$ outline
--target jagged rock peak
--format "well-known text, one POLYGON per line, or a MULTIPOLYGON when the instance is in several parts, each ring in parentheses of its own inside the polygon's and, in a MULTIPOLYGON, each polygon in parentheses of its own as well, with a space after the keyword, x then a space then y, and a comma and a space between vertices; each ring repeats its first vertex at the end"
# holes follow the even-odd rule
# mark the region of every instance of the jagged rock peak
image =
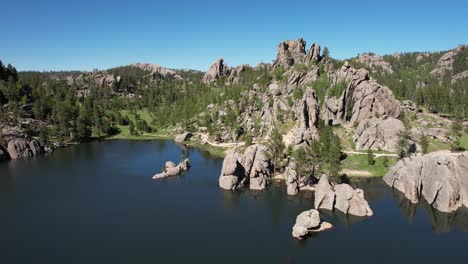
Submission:
POLYGON ((293 65, 296 63, 311 63, 320 60, 320 45, 312 44, 310 48, 306 54, 306 41, 300 38, 296 40, 287 40, 280 43, 278 47, 278 51, 277 56, 273 64, 274 67, 281 65, 288 67, 293 65))
POLYGON ((228 66, 224 64, 224 59, 222 58, 218 58, 211 66, 204 76, 202 80, 203 82, 208 84, 212 84, 217 82, 221 76, 225 76, 229 74, 230 70, 228 66))

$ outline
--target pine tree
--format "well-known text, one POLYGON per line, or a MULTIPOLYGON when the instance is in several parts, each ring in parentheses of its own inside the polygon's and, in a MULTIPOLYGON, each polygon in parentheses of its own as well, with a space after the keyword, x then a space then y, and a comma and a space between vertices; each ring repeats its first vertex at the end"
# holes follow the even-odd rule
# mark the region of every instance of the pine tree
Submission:
POLYGON ((373 153, 371 149, 372 148, 368 148, 367 153, 368 161, 368 165, 374 165, 375 163, 375 161, 373 153))
POLYGON ((285 146, 283 142, 283 137, 282 135, 276 126, 274 126, 274 128, 271 134, 271 136, 270 140, 267 144, 267 146, 269 150, 270 157, 273 161, 274 169, 274 175, 276 174, 277 166, 278 168, 282 159, 282 155, 285 149, 285 146))
POLYGON ((333 134, 332 139, 331 146, 330 144, 329 161, 329 174, 334 177, 339 176, 339 174, 341 170, 341 160, 342 152, 341 143, 339 137, 333 134))
POLYGON ((429 144, 428 139, 426 135, 422 135, 421 138, 420 142, 422 150, 422 154, 427 154, 428 152, 428 148, 429 144))

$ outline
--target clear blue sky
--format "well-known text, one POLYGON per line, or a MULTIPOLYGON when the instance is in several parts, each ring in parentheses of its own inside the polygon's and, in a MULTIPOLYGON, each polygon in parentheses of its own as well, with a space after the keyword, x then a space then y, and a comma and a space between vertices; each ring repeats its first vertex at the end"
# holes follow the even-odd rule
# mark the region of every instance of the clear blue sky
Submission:
POLYGON ((14 65, 20 70, 90 70, 96 68, 102 69, 137 62, 150 62, 173 68, 188 68, 206 70, 217 57, 224 57, 227 64, 232 66, 244 63, 255 65, 260 62, 269 62, 275 58, 278 44, 281 40, 303 37, 309 44, 316 42, 329 48, 333 57, 340 58, 352 57, 358 53, 370 51, 380 54, 387 54, 396 51, 430 51, 451 49, 459 44, 468 44, 468 0, 423 1, 399 0, 377 1, 349 0, 297 1, 293 0, 271 1, 238 0, 234 1, 182 1, 178 0, 154 1, 133 0, 129 1, 109 1, 89 0, 63 1, 43 0, 39 1, 1 0, 0 7, 2 30, 0 41, 0 60, 14 65))

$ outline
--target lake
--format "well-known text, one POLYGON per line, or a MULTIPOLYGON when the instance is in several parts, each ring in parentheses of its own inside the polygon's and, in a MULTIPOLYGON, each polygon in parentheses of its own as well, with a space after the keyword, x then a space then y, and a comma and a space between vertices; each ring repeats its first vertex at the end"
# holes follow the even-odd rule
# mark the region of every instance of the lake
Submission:
POLYGON ((92 142, 73 146, 34 159, 0 162, 0 263, 192 263, 196 262, 237 263, 378 263, 439 263, 445 261, 457 261, 464 264, 468 257, 468 214, 464 208, 455 214, 445 214, 433 210, 426 204, 415 206, 385 185, 381 179, 362 180, 354 184, 363 190, 375 215, 369 218, 347 217, 338 213, 323 212, 321 218, 334 224, 334 229, 313 236, 301 242, 292 238, 291 233, 296 217, 300 212, 313 208, 313 192, 301 192, 297 197, 287 197, 284 183, 274 183, 264 192, 246 190, 233 192, 225 191, 218 187, 218 179, 222 165, 222 159, 216 159, 197 149, 184 150, 170 141, 121 141, 92 142), (185 175, 152 181, 151 176, 160 171, 166 160, 180 161, 182 154, 190 157, 192 167, 185 175))

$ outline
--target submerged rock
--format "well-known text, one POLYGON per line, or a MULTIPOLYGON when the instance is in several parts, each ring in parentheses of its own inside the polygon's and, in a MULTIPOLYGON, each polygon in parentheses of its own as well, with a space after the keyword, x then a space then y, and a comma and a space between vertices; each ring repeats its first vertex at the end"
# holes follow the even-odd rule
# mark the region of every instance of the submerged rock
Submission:
POLYGON ((407 199, 414 203, 418 203, 423 198, 436 209, 443 212, 453 212, 462 206, 468 207, 468 151, 456 156, 449 153, 435 153, 406 158, 399 161, 393 166, 390 169, 383 179, 387 184, 403 193, 407 199))
POLYGON ((292 229, 292 235, 294 238, 301 239, 306 236, 311 232, 318 232, 323 231, 332 227, 331 223, 323 222, 321 221, 320 216, 318 211, 314 209, 310 209, 312 210, 305 211, 301 213, 297 216, 295 224, 292 229))
POLYGON ((190 163, 188 158, 176 165, 171 161, 167 161, 165 164, 165 168, 164 172, 157 174, 153 176, 153 179, 157 179, 180 175, 182 173, 186 171, 190 168, 190 163))
POLYGON ((373 213, 368 203, 365 199, 363 190, 359 189, 353 189, 349 184, 339 184, 333 187, 328 180, 327 175, 322 175, 316 188, 315 195, 315 209, 322 209, 331 210, 336 209, 346 214, 358 216, 372 216, 373 213))

